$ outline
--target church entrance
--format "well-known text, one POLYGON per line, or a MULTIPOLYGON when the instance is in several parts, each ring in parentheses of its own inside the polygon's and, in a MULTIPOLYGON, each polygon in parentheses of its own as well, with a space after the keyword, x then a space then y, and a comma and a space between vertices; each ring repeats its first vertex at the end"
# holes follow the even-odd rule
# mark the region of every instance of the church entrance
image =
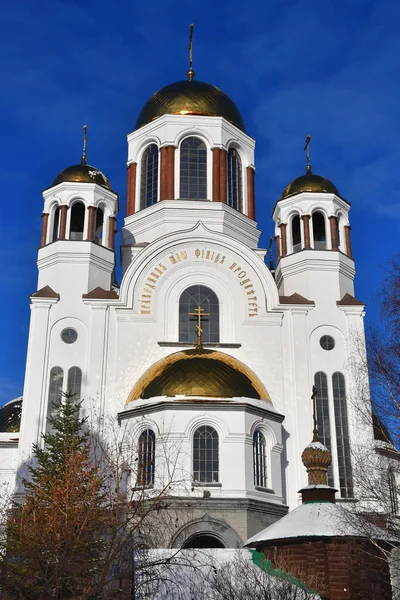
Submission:
POLYGON ((197 534, 190 537, 181 548, 186 549, 196 549, 203 548, 201 549, 220 548, 225 548, 224 544, 217 537, 210 534, 197 534))

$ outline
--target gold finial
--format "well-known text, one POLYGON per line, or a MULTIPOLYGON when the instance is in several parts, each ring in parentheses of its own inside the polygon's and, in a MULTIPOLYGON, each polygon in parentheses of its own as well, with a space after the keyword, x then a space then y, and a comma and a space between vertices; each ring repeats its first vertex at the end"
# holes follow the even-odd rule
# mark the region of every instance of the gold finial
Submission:
POLYGON ((201 319, 204 317, 210 316, 210 313, 205 313, 203 307, 202 309, 199 305, 196 310, 192 313, 189 313, 190 317, 191 316, 197 317, 197 323, 196 327, 197 333, 197 350, 202 350, 202 335, 203 331, 201 327, 201 319))
POLYGON ((189 69, 187 73, 188 81, 192 81, 195 75, 195 73, 192 68, 193 61, 192 46, 193 34, 194 24, 190 24, 189 45, 189 69))
POLYGON ((87 136, 87 126, 85 125, 83 125, 83 137, 84 137, 82 154, 81 163, 82 165, 86 165, 86 156, 87 136))
POLYGON ((312 389, 312 393, 311 398, 313 402, 313 420, 314 424, 313 433, 313 441, 304 450, 302 454, 302 461, 308 473, 308 481, 309 485, 319 484, 326 485, 327 481, 327 471, 331 461, 331 456, 329 450, 323 445, 319 443, 318 436, 316 409, 316 402, 317 390, 315 384, 312 389))
POLYGON ((306 171, 307 174, 312 174, 311 170, 310 151, 309 146, 311 139, 312 139, 310 135, 307 135, 306 137, 304 150, 306 151, 307 164, 306 171))
POLYGON ((313 421, 314 425, 313 432, 313 442, 317 442, 318 440, 318 428, 317 424, 316 407, 316 402, 317 390, 315 385, 313 385, 311 398, 313 402, 313 421))

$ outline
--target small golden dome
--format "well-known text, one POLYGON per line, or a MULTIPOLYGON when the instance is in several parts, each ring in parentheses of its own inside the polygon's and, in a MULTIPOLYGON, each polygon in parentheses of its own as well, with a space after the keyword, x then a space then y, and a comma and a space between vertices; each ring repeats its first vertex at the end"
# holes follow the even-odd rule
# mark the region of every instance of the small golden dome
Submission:
POLYGON ((339 196, 340 195, 337 189, 333 183, 327 179, 318 175, 312 174, 311 170, 308 166, 306 174, 295 179, 285 188, 282 194, 281 199, 303 192, 322 193, 331 193, 339 196))
POLYGON ((146 399, 157 396, 173 396, 177 395, 192 396, 203 396, 220 398, 245 397, 260 399, 260 395, 255 389, 249 378, 243 373, 219 360, 211 359, 194 354, 190 359, 184 358, 170 365, 145 388, 141 396, 146 399))
POLYGON ((309 485, 318 484, 326 485, 327 481, 327 471, 331 461, 331 455, 328 449, 323 444, 318 441, 312 441, 304 450, 301 457, 308 474, 309 485))
POLYGON ((112 191, 112 188, 110 183, 106 176, 100 171, 94 167, 86 164, 82 162, 81 164, 68 167, 59 173, 52 185, 53 186, 63 182, 95 183, 103 186, 112 191))
POLYGON ((180 81, 164 87, 153 94, 144 106, 140 113, 136 123, 136 129, 141 127, 166 114, 197 115, 216 116, 223 117, 241 130, 245 132, 245 126, 241 115, 236 105, 225 93, 215 86, 191 79, 187 81, 180 81))

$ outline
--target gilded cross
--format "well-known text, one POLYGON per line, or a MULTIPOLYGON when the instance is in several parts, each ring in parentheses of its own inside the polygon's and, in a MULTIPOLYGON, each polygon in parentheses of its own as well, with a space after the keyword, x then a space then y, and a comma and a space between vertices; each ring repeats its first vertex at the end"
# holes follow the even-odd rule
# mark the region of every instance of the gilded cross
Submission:
POLYGON ((203 331, 201 327, 201 319, 204 317, 210 316, 210 313, 205 313, 203 307, 202 309, 199 305, 196 310, 192 313, 189 313, 190 316, 197 317, 197 323, 196 327, 197 333, 197 347, 198 349, 202 348, 202 335, 203 331))
POLYGON ((86 164, 86 156, 87 136, 87 126, 85 125, 83 125, 83 139, 84 137, 82 155, 81 164, 84 165, 86 164))
POLYGON ((311 140, 311 136, 309 135, 306 136, 306 137, 304 149, 306 153, 307 163, 307 173, 311 174, 311 169, 310 150, 309 145, 311 140))
POLYGON ((319 441, 318 440, 318 431, 316 411, 316 402, 317 390, 315 384, 312 389, 312 393, 311 398, 313 402, 313 421, 314 425, 313 434, 313 442, 319 441))

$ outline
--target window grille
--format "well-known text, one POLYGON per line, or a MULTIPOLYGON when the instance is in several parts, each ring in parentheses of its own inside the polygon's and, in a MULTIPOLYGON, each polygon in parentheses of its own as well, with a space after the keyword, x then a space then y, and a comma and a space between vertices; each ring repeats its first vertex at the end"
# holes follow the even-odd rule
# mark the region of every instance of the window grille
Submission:
POLYGON ((159 151, 156 144, 152 144, 147 147, 142 156, 141 169, 140 198, 140 208, 143 209, 156 203, 158 199, 158 173, 159 151))
POLYGON ((81 399, 82 371, 79 367, 71 367, 68 372, 68 378, 67 393, 75 399, 73 400, 80 401, 81 399))
POLYGON ((54 209, 53 224, 52 241, 55 242, 58 238, 59 222, 60 210, 58 206, 54 209))
POLYGON ((197 340, 197 318, 190 314, 195 312, 199 306, 203 309, 204 315, 209 314, 201 319, 202 339, 203 343, 219 343, 219 302, 215 293, 208 287, 199 285, 195 285, 188 288, 181 294, 179 302, 179 341, 196 344, 197 340))
POLYGON ((243 211, 243 190, 242 169, 242 165, 239 153, 235 148, 229 148, 227 155, 227 188, 228 194, 227 201, 228 205, 242 213, 243 211))
POLYGON ((342 498, 353 497, 353 485, 348 426, 347 405, 346 398, 345 381, 343 373, 335 372, 332 377, 336 435, 338 463, 340 492, 342 498))
POLYGON ((264 436, 260 431, 255 431, 253 437, 253 452, 254 474, 254 485, 261 487, 267 487, 267 477, 266 454, 266 444, 264 436))
POLYGON ((81 202, 77 202, 72 205, 71 211, 70 228, 70 240, 83 240, 84 225, 85 219, 85 205, 81 202))
POLYGON ((104 222, 104 213, 102 209, 103 208, 98 207, 96 211, 95 232, 94 238, 94 242, 99 245, 102 245, 103 232, 104 222))
POLYGON ((183 140, 180 149, 180 198, 185 199, 207 199, 207 152, 206 145, 199 139, 194 137, 190 137, 183 140))
POLYGON ((219 441, 217 432, 211 426, 201 426, 195 431, 193 441, 193 478, 195 482, 208 483, 215 483, 219 481, 219 441))
POLYGON ((155 435, 151 428, 142 432, 139 438, 138 451, 138 463, 137 486, 154 486, 155 464, 155 435))
MULTIPOLYGON (((326 374, 322 372, 317 372, 315 375, 314 381, 316 389, 316 409, 317 415, 318 437, 320 442, 325 445, 327 449, 331 452, 331 435, 329 411, 328 386, 328 382, 326 374)), ((328 468, 328 485, 334 486, 332 462, 328 468)))

